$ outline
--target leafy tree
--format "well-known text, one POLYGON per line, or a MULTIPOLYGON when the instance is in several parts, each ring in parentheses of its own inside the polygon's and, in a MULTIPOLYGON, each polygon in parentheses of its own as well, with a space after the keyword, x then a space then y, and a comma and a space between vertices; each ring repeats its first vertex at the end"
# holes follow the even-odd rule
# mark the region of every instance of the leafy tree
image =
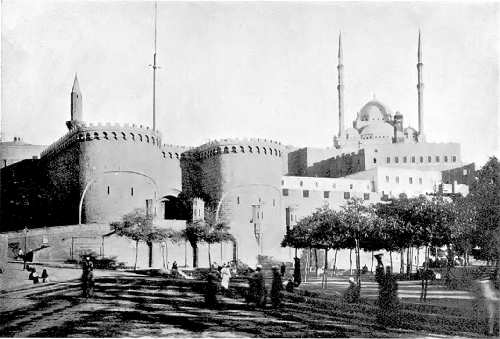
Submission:
POLYGON ((152 216, 146 213, 145 209, 135 209, 134 211, 123 216, 122 221, 110 223, 111 225, 117 235, 126 237, 136 242, 134 270, 137 268, 138 246, 141 241, 145 242, 149 248, 149 266, 152 266, 152 247, 154 242, 166 241, 167 240, 176 241, 180 238, 180 233, 170 228, 158 228, 154 226, 152 216))
POLYGON ((198 267, 198 243, 204 242, 208 244, 208 251, 209 267, 212 267, 211 256, 211 244, 229 241, 233 241, 235 240, 233 235, 229 233, 229 227, 223 222, 218 220, 214 210, 208 210, 205 214, 205 220, 195 220, 187 224, 185 229, 183 230, 182 237, 188 241, 189 241, 193 249, 193 267, 198 267))
POLYGON ((500 266, 500 165, 496 157, 491 157, 485 165, 481 169, 476 172, 476 180, 471 185, 469 194, 467 197, 470 201, 471 207, 474 211, 474 215, 476 230, 473 240, 473 245, 478 248, 474 252, 474 256, 478 259, 491 262, 496 261, 499 268, 500 266))
POLYGON ((374 213, 371 207, 364 205, 364 201, 358 198, 354 198, 349 200, 346 206, 343 206, 340 216, 340 220, 342 236, 343 241, 342 245, 355 250, 356 260, 356 276, 358 285, 360 285, 360 255, 361 243, 366 244, 371 240, 370 237, 373 233, 372 225, 374 218, 374 213))

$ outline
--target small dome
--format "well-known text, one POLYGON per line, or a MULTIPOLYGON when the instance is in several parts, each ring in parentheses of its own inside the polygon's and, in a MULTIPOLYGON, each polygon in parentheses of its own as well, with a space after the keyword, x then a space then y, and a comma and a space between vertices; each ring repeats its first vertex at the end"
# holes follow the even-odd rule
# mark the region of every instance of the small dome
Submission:
POLYGON ((348 140, 356 140, 360 139, 360 136, 358 131, 354 128, 347 128, 345 132, 347 141, 348 140))
POLYGON ((392 138, 394 133, 394 129, 392 125, 383 121, 375 121, 365 126, 361 131, 361 138, 364 139, 388 138, 392 138))
POLYGON ((404 134, 407 135, 417 134, 417 131, 412 127, 407 127, 405 128, 404 129, 404 134))
POLYGON ((365 104, 362 108, 358 114, 358 119, 362 121, 372 121, 383 120, 388 121, 392 119, 393 112, 383 104, 376 100, 372 100, 365 104))

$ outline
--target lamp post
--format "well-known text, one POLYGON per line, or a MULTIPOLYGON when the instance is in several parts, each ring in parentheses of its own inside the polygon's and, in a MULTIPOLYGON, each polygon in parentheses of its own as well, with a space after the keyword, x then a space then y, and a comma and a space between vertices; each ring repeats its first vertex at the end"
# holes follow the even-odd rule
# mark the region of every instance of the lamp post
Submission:
MULTIPOLYGON (((229 194, 233 193, 238 189, 248 187, 261 187, 270 188, 274 190, 278 193, 279 203, 279 208, 281 208, 282 202, 281 190, 277 187, 273 185, 255 183, 257 184, 250 184, 238 185, 234 186, 229 190, 224 193, 219 200, 216 211, 215 216, 217 223, 219 220, 219 216, 223 201, 229 194)), ((233 246, 233 259, 236 260, 238 259, 234 256, 237 250, 236 241, 235 239, 233 246)), ((259 248, 259 254, 262 254, 262 247, 260 241, 259 248)))
POLYGON ((23 264, 23 269, 26 269, 26 265, 27 247, 27 236, 28 230, 27 226, 25 226, 24 231, 24 247, 23 264))

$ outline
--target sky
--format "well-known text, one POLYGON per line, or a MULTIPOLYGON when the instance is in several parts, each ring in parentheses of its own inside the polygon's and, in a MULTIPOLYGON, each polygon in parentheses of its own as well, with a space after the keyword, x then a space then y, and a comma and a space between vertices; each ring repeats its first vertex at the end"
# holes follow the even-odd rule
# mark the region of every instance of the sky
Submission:
MULTIPOLYGON (((418 30, 422 32, 425 134, 429 142, 461 142, 463 161, 483 165, 491 155, 499 155, 499 3, 490 2, 159 2, 158 6, 158 63, 161 67, 157 72, 157 127, 162 134, 164 143, 195 146, 210 140, 231 137, 253 137, 266 138, 299 147, 331 147, 333 136, 338 133, 337 64, 338 33, 342 32, 344 59, 344 86, 345 126, 351 126, 357 112, 374 96, 392 110, 404 114, 404 124, 417 128, 417 50, 418 30)), ((4 141, 17 136, 32 144, 49 144, 66 133, 65 121, 70 118, 70 92, 76 72, 83 97, 83 118, 89 122, 113 122, 152 125, 152 64, 154 28, 154 3, 142 1, 36 1, 2 0, 1 5, 1 129, 4 141)))

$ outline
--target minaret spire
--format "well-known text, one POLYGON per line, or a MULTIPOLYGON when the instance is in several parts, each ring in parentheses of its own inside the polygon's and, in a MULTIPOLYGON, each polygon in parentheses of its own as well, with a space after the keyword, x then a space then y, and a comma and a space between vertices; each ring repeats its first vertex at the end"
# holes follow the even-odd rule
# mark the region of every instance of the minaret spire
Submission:
POLYGON ((154 23, 154 45, 153 64, 151 65, 153 69, 153 104, 152 108, 153 114, 153 122, 152 127, 155 132, 156 130, 156 69, 160 67, 158 67, 156 61, 157 53, 157 2, 155 1, 154 23))
POLYGON ((418 43, 418 47, 417 56, 418 60, 417 64, 418 78, 417 88, 418 96, 418 140, 423 142, 424 138, 424 134, 423 111, 423 92, 424 88, 423 77, 422 48, 421 39, 421 33, 419 29, 418 43))
POLYGON ((343 83, 343 57, 342 40, 342 36, 340 31, 339 33, 338 57, 338 63, 337 67, 338 73, 338 83, 337 87, 338 93, 338 99, 339 121, 339 131, 338 136, 343 138, 344 134, 344 114, 343 91, 344 86, 343 83))
POLYGON ((78 78, 76 72, 75 75, 74 80, 70 96, 70 120, 66 122, 68 129, 71 129, 78 125, 78 122, 82 121, 82 95, 79 86, 78 78))

